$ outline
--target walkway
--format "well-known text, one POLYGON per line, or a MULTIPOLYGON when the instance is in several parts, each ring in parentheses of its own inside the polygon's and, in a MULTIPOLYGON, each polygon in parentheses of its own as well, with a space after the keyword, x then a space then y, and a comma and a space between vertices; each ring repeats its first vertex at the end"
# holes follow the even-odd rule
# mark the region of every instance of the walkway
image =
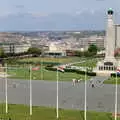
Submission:
MULTIPOLYGON (((115 85, 104 85, 93 88, 89 85, 89 80, 87 83, 87 110, 92 111, 97 111, 114 112, 115 100, 115 85)), ((83 82, 79 83, 74 86, 72 86, 72 81, 70 82, 59 82, 59 108, 70 109, 75 109, 84 110, 85 87, 85 83, 83 82)), ((43 80, 39 81, 34 80, 33 82, 32 80, 33 105, 38 106, 47 106, 56 107, 56 82, 42 81, 43 80)), ((8 80, 8 103, 19 104, 28 104, 29 106, 29 81, 25 80, 8 80), (14 86, 16 83, 16 87, 14 86)), ((0 79, 0 100, 5 102, 5 81, 4 79, 0 79)), ((105 79, 106 78, 96 77, 92 79, 95 81, 100 80, 102 83, 105 79)), ((118 101, 120 101, 120 87, 118 84, 118 101)), ((118 110, 120 113, 120 102, 118 102, 118 110)))

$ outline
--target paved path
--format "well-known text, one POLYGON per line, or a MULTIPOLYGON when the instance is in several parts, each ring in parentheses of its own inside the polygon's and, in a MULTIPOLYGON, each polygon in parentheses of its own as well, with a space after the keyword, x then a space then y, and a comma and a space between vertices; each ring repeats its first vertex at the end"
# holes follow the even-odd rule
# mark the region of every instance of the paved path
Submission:
MULTIPOLYGON (((115 92, 115 86, 113 85, 100 85, 94 88, 91 87, 89 82, 87 82, 87 110, 98 111, 114 112, 115 92)), ((84 82, 82 82, 75 85, 77 86, 72 86, 72 82, 59 82, 59 106, 60 108, 71 109, 77 109, 84 110, 84 90, 85 86, 84 82)), ((56 82, 40 81, 34 81, 36 80, 32 81, 33 93, 33 105, 40 106, 50 106, 55 107, 56 105, 56 82)), ((20 104, 28 104, 29 106, 29 81, 25 80, 8 80, 8 101, 9 103, 20 104)), ((1 102, 4 101, 5 101, 5 83, 4 79, 0 79, 0 98, 1 102)), ((118 110, 120 113, 120 86, 118 86, 118 110)))
POLYGON ((103 83, 106 79, 107 81, 109 77, 105 76, 96 76, 92 78, 91 78, 90 82, 87 83, 92 84, 93 84, 97 87, 101 86, 102 84, 103 86, 103 83))

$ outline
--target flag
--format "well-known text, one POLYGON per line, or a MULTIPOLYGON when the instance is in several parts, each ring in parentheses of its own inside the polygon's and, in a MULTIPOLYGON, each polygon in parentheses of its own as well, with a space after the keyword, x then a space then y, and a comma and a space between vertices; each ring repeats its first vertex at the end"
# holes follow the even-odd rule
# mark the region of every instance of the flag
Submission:
POLYGON ((33 67, 32 70, 32 71, 36 71, 40 69, 40 67, 38 65, 37 67, 33 67))
POLYGON ((56 68, 58 69, 56 70, 63 72, 64 72, 64 67, 60 66, 56 68))

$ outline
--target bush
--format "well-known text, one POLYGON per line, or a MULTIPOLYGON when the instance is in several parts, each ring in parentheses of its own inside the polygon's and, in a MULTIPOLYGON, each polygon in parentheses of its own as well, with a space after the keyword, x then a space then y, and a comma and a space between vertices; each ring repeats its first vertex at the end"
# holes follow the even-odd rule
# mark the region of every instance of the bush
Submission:
POLYGON ((88 72, 87 75, 90 76, 96 76, 96 73, 94 72, 88 72))
POLYGON ((55 68, 46 66, 45 69, 47 70, 54 71, 58 70, 55 68))
POLYGON ((53 67, 53 64, 50 64, 45 67, 53 67))
POLYGON ((83 71, 77 70, 76 73, 81 74, 85 74, 85 71, 83 71))
MULTIPOLYGON (((67 72, 73 72, 79 74, 83 74, 84 76, 85 72, 86 71, 82 71, 74 69, 64 69, 66 73, 67 72)), ((48 70, 52 71, 56 71, 58 69, 48 66, 46 66, 45 69, 48 70)), ((96 73, 94 72, 87 72, 86 74, 89 76, 96 76, 96 73)))
POLYGON ((64 69, 66 73, 67 72, 77 72, 77 70, 73 69, 64 69))
MULTIPOLYGON (((116 73, 111 73, 111 77, 116 77, 116 73)), ((117 77, 120 77, 119 73, 118 75, 117 73, 117 77)))

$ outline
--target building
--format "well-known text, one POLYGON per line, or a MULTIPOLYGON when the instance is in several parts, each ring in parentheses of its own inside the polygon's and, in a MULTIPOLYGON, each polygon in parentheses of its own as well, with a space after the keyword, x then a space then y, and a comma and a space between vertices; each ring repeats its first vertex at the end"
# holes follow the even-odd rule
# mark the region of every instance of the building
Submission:
POLYGON ((51 57, 65 57, 66 55, 66 51, 62 50, 62 49, 56 42, 52 42, 51 44, 50 42, 49 49, 48 51, 44 51, 44 56, 51 57))
POLYGON ((44 56, 51 57, 65 57, 66 56, 66 52, 64 51, 45 51, 44 54, 44 56))
POLYGON ((115 27, 115 46, 116 50, 118 48, 120 48, 120 25, 118 24, 116 24, 115 27))
POLYGON ((80 38, 79 40, 79 44, 80 48, 79 46, 80 50, 81 48, 85 50, 88 50, 89 45, 93 44, 97 46, 98 48, 103 49, 105 48, 105 42, 104 44, 105 40, 105 37, 104 36, 100 36, 95 35, 88 37, 84 38, 80 38))
POLYGON ((94 35, 96 36, 92 36, 88 38, 88 45, 94 44, 95 45, 99 48, 102 49, 104 48, 104 38, 105 40, 104 36, 100 36, 94 35))
POLYGON ((3 49, 5 53, 21 53, 29 51, 28 50, 31 46, 31 44, 23 44, 9 43, 2 43, 0 44, 0 48, 2 48, 3 49))

